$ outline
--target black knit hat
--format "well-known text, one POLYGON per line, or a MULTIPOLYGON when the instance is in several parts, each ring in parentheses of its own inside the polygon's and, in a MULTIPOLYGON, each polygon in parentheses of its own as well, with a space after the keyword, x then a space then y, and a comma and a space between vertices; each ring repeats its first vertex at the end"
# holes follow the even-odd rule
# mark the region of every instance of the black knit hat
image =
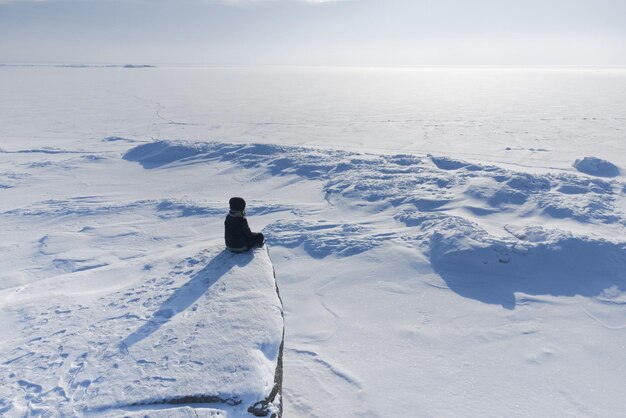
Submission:
POLYGON ((245 210, 246 203, 244 199, 240 197, 232 197, 229 201, 230 210, 234 211, 238 211, 241 212, 245 210))

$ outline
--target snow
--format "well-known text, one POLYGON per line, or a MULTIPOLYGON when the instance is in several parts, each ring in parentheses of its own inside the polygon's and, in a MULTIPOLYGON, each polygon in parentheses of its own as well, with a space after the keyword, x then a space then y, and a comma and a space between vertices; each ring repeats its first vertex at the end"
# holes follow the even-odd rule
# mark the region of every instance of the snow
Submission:
POLYGON ((8 416, 61 414, 118 416, 252 416, 244 410, 272 389, 283 323, 272 268, 284 303, 285 327, 283 402, 286 417, 523 416, 570 416, 615 417, 623 415, 626 279, 626 181, 623 174, 570 166, 581 155, 592 155, 625 167, 623 69, 334 69, 218 68, 210 69, 26 68, 2 67, 0 71, 15 77, 0 100, 0 130, 0 227, 4 231, 0 267, 0 320, 6 331, 0 345, 0 412, 8 416), (246 197, 250 226, 265 233, 272 261, 262 249, 241 257, 222 252, 223 220, 230 196, 246 197), (163 401, 194 395, 193 403, 169 404, 163 401), (230 400, 235 393, 240 405, 200 401, 230 400))
MULTIPOLYGON (((175 403, 212 403, 229 416, 245 416, 247 407, 266 398, 272 392, 282 336, 282 308, 275 290, 272 266, 265 250, 258 250, 251 254, 234 255, 221 248, 209 248, 180 261, 165 276, 158 275, 155 267, 117 269, 107 274, 132 274, 142 278, 142 283, 114 292, 99 292, 99 297, 84 301, 84 290, 71 292, 71 283, 65 283, 63 296, 50 296, 49 288, 60 284, 40 282, 16 290, 29 296, 18 305, 20 333, 2 348, 4 353, 2 385, 3 409, 10 417, 25 414, 77 415, 90 414, 114 415, 129 407, 164 405, 175 403)), ((75 269, 67 281, 84 281, 90 278, 83 272, 105 266, 75 269)))
POLYGON ((582 159, 577 159, 574 164, 574 167, 580 172, 596 176, 605 177, 615 177, 619 175, 620 171, 618 167, 611 162, 594 157, 585 157, 582 159))
MULTIPOLYGON (((172 408, 171 401, 203 406, 202 412, 212 416, 248 416, 247 408, 264 399, 272 392, 283 330, 282 306, 277 294, 272 264, 265 249, 238 256, 223 250, 223 239, 215 228, 224 220, 225 208, 195 206, 183 200, 155 199, 151 196, 135 196, 132 187, 120 190, 120 184, 128 184, 134 167, 116 171, 114 158, 59 152, 50 164, 36 164, 50 155, 46 153, 19 153, 7 166, 30 171, 28 175, 10 176, 19 182, 7 190, 0 210, 4 234, 0 297, 3 326, 10 330, 1 346, 0 403, 3 416, 43 415, 93 415, 116 416, 129 408, 140 414, 156 406, 172 408), (211 216, 214 235, 197 234, 198 221, 211 216), (94 188, 92 181, 102 183, 94 188)), ((183 417, 188 408, 178 411, 183 417)))

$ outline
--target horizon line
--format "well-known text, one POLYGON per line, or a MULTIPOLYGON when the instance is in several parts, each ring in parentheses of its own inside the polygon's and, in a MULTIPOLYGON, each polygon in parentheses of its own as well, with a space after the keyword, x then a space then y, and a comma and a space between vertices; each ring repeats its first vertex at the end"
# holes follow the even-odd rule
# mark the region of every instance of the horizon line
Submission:
POLYGON ((508 68, 512 69, 519 68, 626 68, 626 64, 252 64, 234 63, 226 64, 202 64, 180 63, 156 63, 84 62, 8 62, 0 63, 0 67, 44 67, 67 68, 126 68, 130 69, 147 68, 187 68, 191 69, 198 68, 243 68, 247 67, 284 68, 341 68, 356 69, 360 68, 385 69, 437 68, 508 68))

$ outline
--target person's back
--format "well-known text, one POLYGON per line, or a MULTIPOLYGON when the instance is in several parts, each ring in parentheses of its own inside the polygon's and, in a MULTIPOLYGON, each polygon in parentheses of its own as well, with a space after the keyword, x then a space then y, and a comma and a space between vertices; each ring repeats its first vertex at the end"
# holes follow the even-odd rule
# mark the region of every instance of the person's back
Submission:
POLYGON ((239 197, 234 197, 229 200, 230 211, 225 220, 225 244, 228 249, 234 252, 243 252, 258 246, 263 246, 264 241, 264 237, 262 233, 255 233, 250 230, 245 214, 245 200, 239 197))

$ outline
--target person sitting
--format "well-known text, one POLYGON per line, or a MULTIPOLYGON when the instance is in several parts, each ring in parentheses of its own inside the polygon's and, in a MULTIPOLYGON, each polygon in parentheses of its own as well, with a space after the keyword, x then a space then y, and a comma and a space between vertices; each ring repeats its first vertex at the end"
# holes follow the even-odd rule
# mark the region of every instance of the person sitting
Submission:
POLYGON ((240 197, 234 197, 229 200, 230 210, 225 221, 225 245, 228 250, 239 253, 244 252, 257 247, 263 247, 265 240, 263 233, 255 233, 251 231, 245 216, 245 211, 246 203, 244 199, 240 197))

